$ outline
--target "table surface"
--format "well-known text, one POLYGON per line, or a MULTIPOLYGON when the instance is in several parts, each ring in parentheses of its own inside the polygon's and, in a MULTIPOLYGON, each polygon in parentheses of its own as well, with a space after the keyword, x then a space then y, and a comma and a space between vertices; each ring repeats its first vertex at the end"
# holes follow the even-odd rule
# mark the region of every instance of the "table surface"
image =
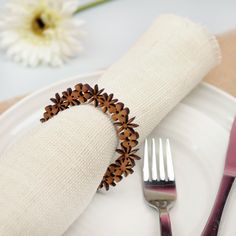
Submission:
MULTIPOLYGON (((0 56, 0 70, 1 76, 0 83, 0 100, 7 99, 19 95, 31 92, 57 81, 79 74, 91 72, 103 68, 107 67, 123 55, 128 49, 148 27, 157 16, 163 13, 175 13, 189 18, 202 24, 207 26, 213 33, 218 34, 232 29, 236 27, 235 18, 236 0, 217 1, 219 0, 177 0, 173 1, 169 0, 115 0, 113 1, 82 13, 76 16, 86 21, 84 28, 87 32, 86 38, 83 38, 84 51, 77 58, 60 68, 43 67, 33 68, 28 68, 10 61, 5 56, 1 51, 0 56)), ((0 0, 1 7, 7 0, 0 0)), ((83 3, 87 1, 79 1, 83 3)))

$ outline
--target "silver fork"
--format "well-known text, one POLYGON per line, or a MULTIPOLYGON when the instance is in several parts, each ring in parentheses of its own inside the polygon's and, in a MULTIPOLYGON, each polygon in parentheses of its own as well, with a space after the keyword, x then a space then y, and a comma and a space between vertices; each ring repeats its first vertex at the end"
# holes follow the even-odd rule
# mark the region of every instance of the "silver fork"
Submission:
POLYGON ((159 154, 157 159, 156 146, 155 140, 153 137, 151 144, 151 152, 149 151, 148 143, 147 139, 145 140, 144 153, 143 176, 143 187, 144 197, 151 207, 153 207, 159 211, 160 224, 161 236, 172 236, 171 224, 169 215, 169 211, 173 206, 177 197, 174 171, 169 139, 166 139, 165 149, 164 147, 162 139, 159 139, 159 154), (151 154, 151 158, 149 158, 149 152, 151 154))

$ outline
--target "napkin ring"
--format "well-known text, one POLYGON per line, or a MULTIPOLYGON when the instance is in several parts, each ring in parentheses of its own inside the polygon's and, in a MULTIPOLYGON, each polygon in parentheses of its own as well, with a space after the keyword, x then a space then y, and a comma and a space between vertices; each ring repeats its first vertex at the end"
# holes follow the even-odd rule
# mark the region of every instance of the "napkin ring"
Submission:
POLYGON ((80 84, 75 85, 75 89, 68 88, 66 91, 62 92, 62 97, 56 92, 55 97, 50 99, 53 104, 45 107, 45 111, 41 120, 42 123, 47 121, 56 115, 60 112, 69 108, 70 107, 86 103, 93 103, 95 107, 100 107, 104 113, 109 114, 116 128, 120 143, 119 144, 120 148, 115 150, 119 155, 115 162, 109 165, 98 188, 99 189, 104 187, 108 191, 110 186, 116 186, 116 183, 120 182, 123 178, 134 172, 133 168, 135 165, 135 160, 139 160, 141 158, 136 154, 139 149, 135 148, 138 143, 139 133, 134 129, 139 126, 134 123, 135 117, 129 118, 130 110, 124 104, 113 98, 113 94, 108 94, 104 92, 104 89, 99 89, 97 84, 93 88, 86 84, 78 83, 80 84))

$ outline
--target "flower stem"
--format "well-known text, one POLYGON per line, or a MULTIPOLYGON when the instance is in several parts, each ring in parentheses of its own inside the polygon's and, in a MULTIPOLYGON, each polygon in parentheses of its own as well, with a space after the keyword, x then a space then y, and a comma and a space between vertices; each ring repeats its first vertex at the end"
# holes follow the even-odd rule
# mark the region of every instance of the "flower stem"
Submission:
POLYGON ((90 2, 79 7, 77 9, 74 13, 74 14, 78 14, 78 13, 88 9, 96 6, 107 2, 111 1, 113 0, 97 0, 93 2, 90 2))

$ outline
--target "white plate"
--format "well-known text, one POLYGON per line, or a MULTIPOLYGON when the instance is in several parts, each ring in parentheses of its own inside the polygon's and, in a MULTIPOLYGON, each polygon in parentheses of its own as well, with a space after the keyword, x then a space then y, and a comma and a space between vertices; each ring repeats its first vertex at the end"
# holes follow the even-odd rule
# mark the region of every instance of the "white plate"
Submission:
MULTIPOLYGON (((169 114, 153 132, 151 136, 169 137, 171 139, 177 182, 178 199, 175 206, 171 212, 171 216, 174 234, 178 236, 199 236, 209 214, 218 186, 222 174, 230 127, 236 112, 236 100, 229 96, 205 84, 201 84, 169 114)), ((100 236, 117 235, 153 236, 159 235, 158 220, 157 213, 146 205, 142 196, 141 177, 141 162, 138 163, 134 174, 107 193, 96 194, 93 201, 84 213, 64 235, 69 236, 89 236, 93 235, 100 236)), ((56 93, 79 82, 90 82, 101 76, 101 71, 87 76, 80 76, 64 81, 40 91, 23 100, 0 117, 0 153, 4 150, 25 132, 38 123, 43 111, 43 107, 48 104, 48 99, 56 93)), ((236 228, 233 223, 236 216, 236 203, 232 201, 236 196, 236 188, 234 184, 228 203, 226 206, 221 224, 220 235, 225 236, 231 236, 236 235, 236 228)))

